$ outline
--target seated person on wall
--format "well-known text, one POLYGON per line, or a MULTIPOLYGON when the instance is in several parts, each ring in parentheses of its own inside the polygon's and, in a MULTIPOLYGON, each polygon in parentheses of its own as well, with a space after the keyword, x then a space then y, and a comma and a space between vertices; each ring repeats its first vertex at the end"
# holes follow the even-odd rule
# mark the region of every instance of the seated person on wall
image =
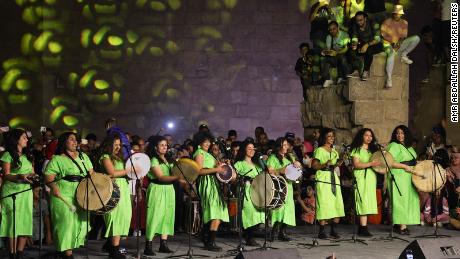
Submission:
POLYGON ((385 5, 385 1, 381 0, 364 0, 365 3, 364 10, 368 15, 370 19, 374 20, 376 23, 381 24, 384 20, 388 18, 388 13, 386 12, 385 5))
POLYGON ((340 30, 339 32, 338 23, 334 21, 331 21, 328 26, 329 34, 326 39, 326 47, 322 50, 321 54, 325 57, 321 63, 321 71, 323 79, 325 80, 323 86, 324 88, 328 87, 334 83, 332 82, 329 69, 331 65, 338 68, 338 84, 339 84, 345 81, 348 73, 348 66, 347 62, 346 55, 348 48, 348 44, 350 41, 348 34, 340 30))
POLYGON ((383 44, 384 50, 387 56, 386 65, 386 72, 387 78, 385 88, 392 88, 392 71, 393 71, 395 55, 398 54, 401 56, 401 61, 409 65, 413 63, 413 61, 409 59, 407 55, 417 46, 420 40, 419 36, 415 35, 408 37, 408 22, 400 17, 404 14, 403 5, 395 5, 392 13, 392 17, 387 19, 382 23, 381 28, 381 32, 383 40, 383 44))
POLYGON ((299 77, 302 86, 303 92, 303 97, 305 101, 306 99, 306 91, 309 87, 311 84, 311 79, 313 60, 311 53, 309 53, 310 49, 310 48, 309 44, 304 42, 300 44, 299 48, 301 56, 302 57, 299 57, 296 63, 295 68, 296 73, 299 77))
POLYGON ((380 40, 380 32, 379 25, 368 18, 367 14, 361 11, 357 12, 353 23, 351 26, 351 42, 350 56, 352 64, 358 63, 361 70, 352 72, 348 77, 360 77, 364 81, 368 80, 370 68, 373 61, 373 55, 382 52, 383 47, 380 40))
POLYGON ((425 76, 422 81, 422 83, 429 83, 429 75, 431 68, 439 66, 443 62, 442 60, 443 54, 439 45, 434 39, 433 30, 430 25, 425 25, 420 32, 422 41, 423 41, 425 48, 425 65, 426 63, 425 72, 425 76))

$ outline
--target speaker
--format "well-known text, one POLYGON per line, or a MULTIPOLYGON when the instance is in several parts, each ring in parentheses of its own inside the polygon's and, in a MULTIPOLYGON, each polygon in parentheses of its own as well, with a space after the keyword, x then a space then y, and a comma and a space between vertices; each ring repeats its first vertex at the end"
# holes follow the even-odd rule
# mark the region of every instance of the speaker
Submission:
POLYGON ((447 238, 425 239, 415 240, 408 245, 402 252, 399 259, 460 259, 460 237, 455 237, 453 238, 447 238))
POLYGON ((278 249, 262 250, 244 251, 236 256, 235 259, 301 259, 301 257, 297 249, 289 248, 291 249, 278 249))

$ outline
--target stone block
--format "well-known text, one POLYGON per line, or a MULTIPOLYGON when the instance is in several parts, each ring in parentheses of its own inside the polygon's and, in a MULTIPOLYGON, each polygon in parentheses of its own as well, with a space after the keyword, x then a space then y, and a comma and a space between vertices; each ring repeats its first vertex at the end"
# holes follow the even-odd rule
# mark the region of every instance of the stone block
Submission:
POLYGON ((380 102, 372 101, 357 101, 353 103, 351 118, 352 122, 357 125, 362 125, 380 122, 384 121, 383 120, 384 109, 380 102))
MULTIPOLYGON (((296 108, 298 104, 301 103, 303 98, 301 93, 300 91, 297 93, 276 93, 271 100, 271 104, 272 103, 275 105, 296 105, 296 108)), ((269 101, 270 101, 269 97, 267 96, 268 97, 261 99, 268 102, 269 101)))
POLYGON ((272 13, 270 12, 255 12, 257 13, 253 14, 255 18, 255 23, 258 24, 272 24, 272 13))
POLYGON ((229 128, 234 129, 237 131, 244 131, 249 132, 254 130, 255 129, 251 128, 251 119, 249 118, 229 118, 229 128))
POLYGON ((372 78, 367 81, 362 81, 358 78, 350 78, 348 84, 344 88, 344 97, 350 101, 364 101, 377 100, 378 96, 377 92, 378 84, 376 84, 377 78, 372 78))
MULTIPOLYGON (((248 99, 249 97, 246 92, 240 91, 231 91, 230 94, 230 103, 235 104, 246 104, 248 103, 248 99)), ((228 96, 222 96, 223 99, 228 98, 228 96)))
MULTIPOLYGON (((271 109, 266 106, 258 105, 236 105, 236 110, 232 110, 227 114, 235 114, 236 117, 257 118, 262 119, 268 119, 270 116, 270 110, 271 109)), ((282 109, 286 107, 282 106, 280 107, 276 107, 282 109)))
POLYGON ((407 101, 405 102, 399 100, 395 100, 391 101, 387 100, 383 102, 384 108, 384 113, 385 111, 384 118, 385 122, 389 121, 390 120, 399 122, 399 124, 403 124, 407 123, 408 119, 408 105, 407 101))
POLYGON ((378 88, 378 94, 379 100, 402 100, 405 81, 406 80, 398 76, 394 76, 392 79, 393 83, 393 87, 391 88, 387 88, 381 87, 383 88, 378 88))
POLYGON ((371 77, 385 77, 386 54, 384 53, 380 53, 375 55, 374 56, 373 62, 371 66, 370 73, 371 77))
POLYGON ((256 26, 248 24, 243 24, 241 25, 233 25, 228 27, 229 31, 228 36, 235 39, 239 39, 243 38, 246 39, 250 38, 254 38, 254 36, 259 29, 256 26))
POLYGON ((334 128, 347 129, 351 128, 350 114, 348 113, 335 113, 334 122, 334 128))
POLYGON ((287 119, 292 119, 299 118, 299 108, 296 104, 295 106, 271 106, 270 109, 270 118, 271 120, 275 120, 280 119, 278 120, 287 119))
POLYGON ((274 78, 272 78, 271 81, 271 90, 272 92, 285 93, 291 92, 291 84, 295 84, 297 80, 281 80, 274 78))

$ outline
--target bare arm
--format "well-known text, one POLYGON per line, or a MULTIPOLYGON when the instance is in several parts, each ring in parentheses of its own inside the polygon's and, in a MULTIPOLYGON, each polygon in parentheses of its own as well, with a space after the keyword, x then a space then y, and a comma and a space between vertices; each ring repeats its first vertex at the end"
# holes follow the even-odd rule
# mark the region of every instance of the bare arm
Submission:
POLYGON ((355 169, 365 169, 371 167, 380 165, 381 164, 377 161, 373 161, 366 163, 362 163, 358 157, 353 157, 353 164, 355 169))
POLYGON ((160 167, 161 166, 154 166, 156 167, 152 167, 151 170, 157 179, 162 182, 173 182, 177 180, 178 180, 178 176, 165 176, 162 171, 160 167))
POLYGON ((14 174, 16 175, 11 174, 11 164, 6 162, 5 161, 2 165, 2 167, 4 174, 4 179, 7 181, 19 183, 24 182, 32 183, 31 182, 28 178, 32 173, 33 175, 33 167, 31 174, 14 174))
POLYGON ((114 165, 111 159, 109 158, 104 158, 103 160, 103 164, 105 171, 106 169, 107 174, 113 178, 122 177, 126 175, 128 171, 124 170, 115 170, 114 165))
POLYGON ((54 175, 45 175, 45 180, 46 184, 50 187, 51 191, 52 194, 57 197, 61 197, 59 188, 54 181, 55 181, 56 175, 52 174, 54 175))
POLYGON ((329 165, 330 160, 329 159, 326 163, 322 164, 320 162, 318 159, 313 159, 312 164, 312 168, 315 170, 319 170, 326 169, 329 165))
POLYGON ((219 166, 214 168, 203 168, 204 158, 204 156, 200 154, 195 157, 195 161, 196 161, 200 168, 199 174, 202 175, 206 175, 216 173, 221 173, 225 171, 222 167, 219 166))

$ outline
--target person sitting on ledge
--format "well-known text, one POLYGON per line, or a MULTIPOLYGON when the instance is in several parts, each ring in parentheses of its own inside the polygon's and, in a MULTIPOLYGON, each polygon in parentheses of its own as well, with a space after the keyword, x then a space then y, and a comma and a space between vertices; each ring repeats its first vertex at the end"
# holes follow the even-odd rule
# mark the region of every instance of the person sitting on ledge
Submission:
POLYGON ((346 54, 348 49, 348 43, 351 41, 347 33, 339 30, 338 22, 334 21, 330 21, 328 26, 329 34, 326 39, 326 47, 321 51, 321 55, 325 57, 321 63, 321 71, 324 82, 323 87, 326 88, 333 84, 333 82, 331 79, 329 70, 331 65, 338 68, 338 84, 345 82, 348 72, 348 66, 346 58, 346 54))
POLYGON ((394 65, 394 59, 396 54, 400 54, 402 62, 409 65, 413 63, 413 61, 409 59, 407 55, 417 46, 420 41, 419 36, 415 35, 407 37, 408 33, 408 22, 400 17, 404 14, 403 5, 395 5, 392 13, 392 17, 385 20, 382 24, 380 29, 382 34, 384 50, 387 56, 386 65, 386 72, 387 78, 385 88, 392 88, 392 73, 394 65))

